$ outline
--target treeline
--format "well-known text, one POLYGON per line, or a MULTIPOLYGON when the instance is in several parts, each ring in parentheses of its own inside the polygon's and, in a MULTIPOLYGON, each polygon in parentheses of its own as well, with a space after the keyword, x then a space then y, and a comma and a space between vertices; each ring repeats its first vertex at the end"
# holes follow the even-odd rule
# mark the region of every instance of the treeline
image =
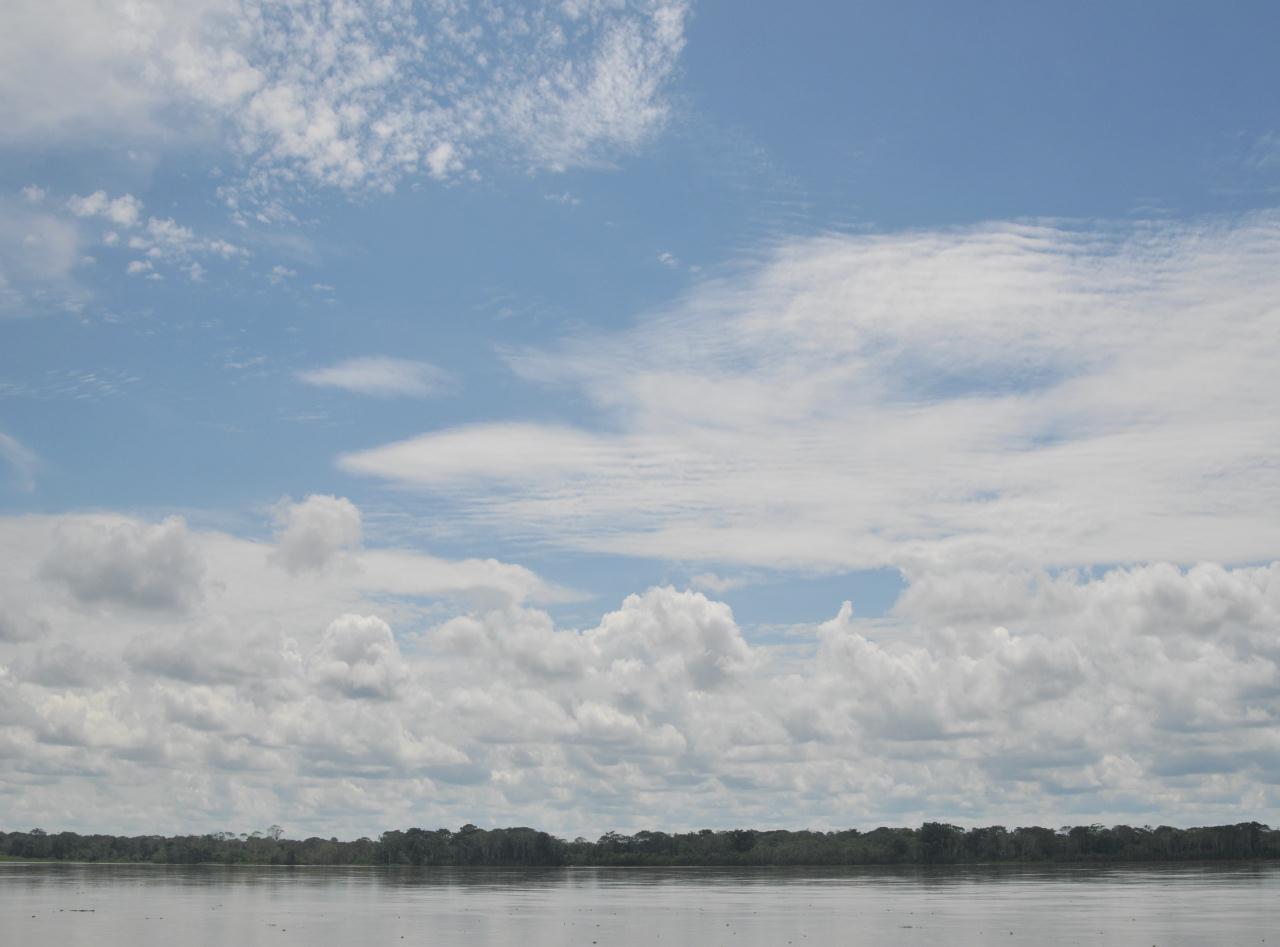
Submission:
POLYGON ((251 834, 215 833, 194 837, 83 835, 71 832, 0 832, 0 857, 23 859, 184 864, 349 865, 390 866, 808 866, 968 864, 1007 862, 1162 861, 1280 859, 1280 830, 1255 822, 1188 829, 1093 825, 1059 829, 997 826, 967 829, 934 821, 917 828, 878 828, 871 831, 704 830, 686 833, 642 831, 630 836, 610 831, 594 842, 580 837, 571 842, 525 827, 484 830, 469 824, 458 830, 414 828, 385 832, 376 840, 286 839, 279 827, 251 834))
POLYGON ((556 866, 568 864, 568 844, 546 833, 523 827, 486 830, 468 824, 457 831, 413 829, 385 832, 375 841, 365 837, 352 841, 315 837, 299 840, 286 838, 276 825, 265 833, 239 834, 224 832, 195 836, 140 836, 82 835, 72 832, 48 833, 40 829, 10 833, 0 832, 0 857, 47 860, 197 864, 448 866, 556 866))
POLYGON ((610 832, 594 843, 579 839, 569 845, 570 863, 598 865, 780 865, 803 866, 970 864, 1003 862, 1158 861, 1280 858, 1280 832, 1256 822, 1186 829, 1096 825, 1059 829, 1036 827, 1007 828, 1000 826, 968 829, 931 821, 917 829, 884 827, 865 832, 852 829, 832 832, 732 830, 674 834, 643 831, 630 836, 610 832))

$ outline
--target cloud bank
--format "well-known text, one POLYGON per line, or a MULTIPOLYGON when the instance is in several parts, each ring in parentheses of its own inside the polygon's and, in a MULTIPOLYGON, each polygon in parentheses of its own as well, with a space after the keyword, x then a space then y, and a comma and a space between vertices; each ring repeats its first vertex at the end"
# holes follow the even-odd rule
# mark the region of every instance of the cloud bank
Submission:
POLYGON ((313 497, 285 506, 275 544, 116 516, 23 517, 0 520, 0 795, 15 824, 131 831, 197 831, 281 823, 292 831, 361 834, 398 824, 521 823, 568 833, 711 825, 865 826, 940 818, 963 822, 1175 821, 1191 823, 1280 818, 1280 568, 1154 565, 1115 569, 1093 576, 1029 570, 918 570, 890 617, 867 621, 834 602, 830 620, 763 639, 739 625, 728 605, 696 592, 661 586, 630 596, 588 628, 563 628, 539 604, 565 595, 520 567, 353 546, 321 568, 288 568, 301 536, 330 551, 351 506, 339 497, 313 497))

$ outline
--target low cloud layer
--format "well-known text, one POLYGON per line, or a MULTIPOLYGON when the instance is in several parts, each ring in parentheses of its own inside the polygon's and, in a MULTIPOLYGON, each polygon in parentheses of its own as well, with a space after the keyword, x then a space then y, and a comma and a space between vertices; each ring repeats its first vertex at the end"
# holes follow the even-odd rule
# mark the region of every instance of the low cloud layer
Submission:
POLYGON ((276 545, 191 529, 175 519, 151 524, 117 516, 0 519, 0 797, 15 824, 139 831, 198 830, 280 823, 297 832, 359 834, 398 824, 522 823, 571 834, 658 825, 861 825, 940 817, 962 822, 1221 821, 1280 818, 1280 567, 1142 566, 1085 575, 1014 569, 917 567, 891 616, 869 621, 835 601, 828 621, 759 635, 740 626, 728 606, 697 592, 660 586, 628 597, 588 628, 562 628, 539 604, 565 595, 519 567, 493 562, 449 562, 402 551, 351 546, 320 568, 288 569, 283 552, 312 512, 346 511, 342 498, 312 497, 288 506, 276 545))
POLYGON ((66 589, 78 604, 91 607, 101 604, 140 609, 185 610, 201 596, 204 565, 187 532, 184 522, 175 517, 154 526, 128 522, 113 523, 82 520, 63 524, 54 532, 52 548, 40 567, 39 576, 66 589))

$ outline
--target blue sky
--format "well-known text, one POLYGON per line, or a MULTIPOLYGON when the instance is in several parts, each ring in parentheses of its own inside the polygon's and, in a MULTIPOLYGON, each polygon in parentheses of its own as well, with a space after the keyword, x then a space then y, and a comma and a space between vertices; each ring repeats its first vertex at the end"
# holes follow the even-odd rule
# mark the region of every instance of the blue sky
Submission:
POLYGON ((1274 4, 740 4, 662 0, 549 4, 81 3, 11 6, 0 21, 0 539, 15 555, 0 582, 0 724, 11 752, 3 790, 22 819, 69 824, 91 802, 114 828, 146 821, 121 803, 131 787, 192 772, 188 821, 372 830, 407 818, 529 821, 568 831, 707 821, 846 824, 937 815, 962 820, 1222 819, 1278 813, 1276 481, 1280 134, 1274 4), (362 727, 402 734, 367 758, 342 747, 362 727), (300 731, 303 714, 329 719, 325 737, 300 731), (1127 720, 1132 742, 1096 734, 1127 720), (287 791, 281 773, 299 771, 313 782, 287 791))

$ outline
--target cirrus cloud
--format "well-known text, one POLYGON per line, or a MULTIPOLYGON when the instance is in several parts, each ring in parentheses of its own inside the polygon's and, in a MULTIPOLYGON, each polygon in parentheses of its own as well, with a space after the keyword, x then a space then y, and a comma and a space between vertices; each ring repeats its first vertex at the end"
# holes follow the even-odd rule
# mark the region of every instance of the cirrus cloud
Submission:
POLYGON ((428 362, 390 357, 359 357, 342 361, 330 366, 306 370, 298 374, 299 379, 313 386, 336 388, 360 394, 384 397, 408 396, 421 397, 437 394, 451 382, 451 375, 428 362))
POLYGON ((892 235, 832 236, 787 242, 732 274, 704 281, 676 303, 624 332, 569 340, 557 348, 510 354, 510 366, 529 383, 560 386, 582 395, 597 410, 593 424, 503 421, 448 428, 340 457, 342 469, 426 490, 446 499, 470 526, 530 535, 573 549, 702 562, 813 569, 903 566, 940 556, 984 555, 1055 566, 1156 559, 1260 561, 1280 546, 1280 521, 1257 515, 1280 502, 1277 374, 1280 216, 1267 211, 1240 219, 1118 228, 1019 223, 892 235))

